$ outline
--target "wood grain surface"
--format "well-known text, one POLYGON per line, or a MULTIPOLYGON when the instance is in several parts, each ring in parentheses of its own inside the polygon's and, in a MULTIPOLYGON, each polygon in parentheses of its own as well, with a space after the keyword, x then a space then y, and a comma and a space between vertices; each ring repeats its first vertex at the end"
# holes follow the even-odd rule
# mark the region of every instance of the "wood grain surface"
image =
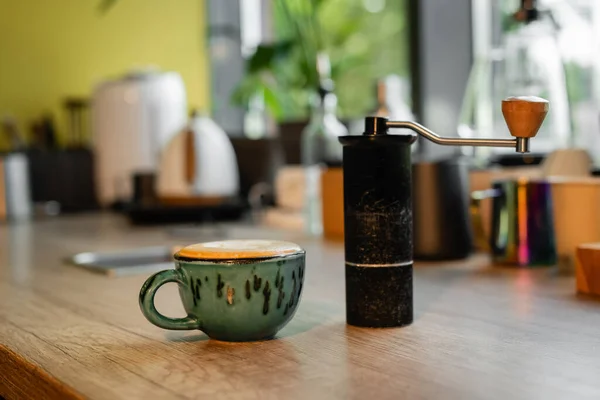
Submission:
MULTIPOLYGON (((305 238, 296 234, 262 230, 238 225, 228 227, 223 235, 208 238, 189 229, 186 235, 173 235, 165 228, 132 228, 116 216, 102 215, 57 218, 30 224, 0 225, 0 396, 11 398, 180 399, 366 399, 600 399, 600 302, 575 294, 574 277, 559 276, 553 269, 521 270, 493 268, 482 255, 457 263, 417 264, 415 271, 415 324, 401 329, 359 329, 345 324, 343 253, 342 244, 305 238), (212 341, 199 331, 166 331, 149 324, 140 313, 137 302, 138 292, 147 275, 112 278, 63 264, 60 260, 76 252, 125 249, 138 246, 177 245, 210 240, 259 237, 295 241, 307 250, 307 272, 303 298, 295 318, 270 342, 235 344, 212 341)), ((175 285, 171 283, 157 293, 158 310, 172 316, 184 315, 175 285)))

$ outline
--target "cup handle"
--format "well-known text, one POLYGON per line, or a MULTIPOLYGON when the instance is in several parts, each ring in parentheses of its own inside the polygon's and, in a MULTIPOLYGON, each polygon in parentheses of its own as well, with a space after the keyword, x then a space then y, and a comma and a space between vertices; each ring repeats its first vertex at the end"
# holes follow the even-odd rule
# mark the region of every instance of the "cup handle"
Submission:
POLYGON ((491 249, 489 239, 485 233, 482 214, 481 211, 481 200, 497 197, 501 196, 501 191, 496 189, 489 189, 487 190, 475 191, 471 193, 470 206, 470 211, 472 227, 474 235, 475 245, 478 248, 485 251, 490 251, 491 249))
POLYGON ((199 324, 196 318, 189 315, 183 318, 170 318, 163 315, 158 312, 154 304, 154 300, 156 292, 163 284, 170 282, 174 282, 180 284, 185 284, 181 278, 180 274, 175 268, 158 272, 147 279, 140 290, 139 299, 140 308, 143 314, 149 322, 161 328, 172 330, 189 330, 198 329, 199 324))

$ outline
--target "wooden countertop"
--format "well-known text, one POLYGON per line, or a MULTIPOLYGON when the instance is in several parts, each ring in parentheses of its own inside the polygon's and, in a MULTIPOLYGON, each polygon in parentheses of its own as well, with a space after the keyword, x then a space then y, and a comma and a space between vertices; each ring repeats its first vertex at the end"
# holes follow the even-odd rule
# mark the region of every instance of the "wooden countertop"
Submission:
MULTIPOLYGON (((600 399, 600 302, 574 295, 574 278, 557 276, 550 270, 513 270, 488 267, 485 256, 462 262, 416 266, 415 273, 415 324, 401 329, 361 329, 345 325, 342 245, 241 227, 232 228, 229 237, 276 235, 278 239, 295 241, 307 249, 308 259, 305 288, 297 315, 275 340, 257 343, 235 344, 212 341, 199 331, 166 331, 153 326, 142 317, 137 304, 138 291, 147 275, 112 278, 60 263, 64 256, 83 251, 124 249, 142 245, 181 244, 215 238, 171 238, 163 228, 133 228, 113 215, 56 218, 31 224, 0 226, 0 398, 82 398, 105 399, 167 398, 318 399, 367 398, 388 399, 411 398, 436 399, 600 399)), ((169 284, 157 293, 158 308, 169 315, 183 315, 176 288, 169 284)))

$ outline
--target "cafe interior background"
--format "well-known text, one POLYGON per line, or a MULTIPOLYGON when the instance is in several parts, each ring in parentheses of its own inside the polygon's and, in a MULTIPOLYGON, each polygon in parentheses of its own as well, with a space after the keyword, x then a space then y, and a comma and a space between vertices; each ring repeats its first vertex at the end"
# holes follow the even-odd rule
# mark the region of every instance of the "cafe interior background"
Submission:
MULTIPOLYGON (((600 4, 592 0, 451 0, 323 0, 319 1, 219 0, 92 0, 18 1, 0 0, 0 218, 8 227, 97 213, 114 215, 133 227, 175 226, 189 233, 188 240, 203 236, 225 239, 228 224, 236 223, 292 232, 341 243, 344 231, 341 135, 362 135, 365 115, 415 121, 442 135, 461 138, 510 137, 500 111, 501 100, 512 95, 538 96, 549 100, 550 112, 525 157, 509 149, 438 146, 420 137, 412 148, 415 259, 460 260, 480 251, 491 251, 485 237, 509 235, 506 227, 496 221, 491 191, 497 179, 561 178, 594 180, 600 166, 600 4), (525 7, 536 7, 535 15, 518 13, 525 7)), ((163 264, 155 260, 144 266, 148 272, 163 264)), ((600 240, 595 232, 579 242, 600 240)))
POLYGON ((0 398, 365 398, 599 398, 600 257, 600 0, 0 0, 0 398), (232 239, 284 240, 296 261, 287 263, 283 252, 270 259, 260 252, 206 259, 188 245, 232 239), (232 345, 221 341, 259 341, 232 345))

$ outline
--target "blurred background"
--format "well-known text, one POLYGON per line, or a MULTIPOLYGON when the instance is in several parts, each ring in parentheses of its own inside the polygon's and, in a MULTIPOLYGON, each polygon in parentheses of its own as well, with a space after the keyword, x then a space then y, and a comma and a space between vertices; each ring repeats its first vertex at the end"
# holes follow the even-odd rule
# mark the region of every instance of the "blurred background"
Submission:
MULTIPOLYGON (((134 224, 215 222, 248 218, 257 223, 334 237, 344 236, 339 136, 361 134, 365 115, 378 115, 400 120, 415 120, 444 136, 509 137, 500 112, 500 101, 507 96, 534 95, 550 100, 550 114, 526 158, 498 148, 465 149, 441 147, 421 140, 412 147, 416 204, 436 196, 466 212, 470 190, 488 188, 495 177, 539 169, 556 151, 570 151, 567 162, 553 167, 567 169, 582 165, 577 174, 593 175, 600 155, 600 3, 593 0, 269 0, 33 0, 0 2, 0 219, 10 221, 108 209, 124 214, 134 224)), ((430 221, 427 230, 447 231, 444 224, 469 231, 466 215, 461 221, 430 221)), ((432 201, 425 208, 443 207, 432 201)))

